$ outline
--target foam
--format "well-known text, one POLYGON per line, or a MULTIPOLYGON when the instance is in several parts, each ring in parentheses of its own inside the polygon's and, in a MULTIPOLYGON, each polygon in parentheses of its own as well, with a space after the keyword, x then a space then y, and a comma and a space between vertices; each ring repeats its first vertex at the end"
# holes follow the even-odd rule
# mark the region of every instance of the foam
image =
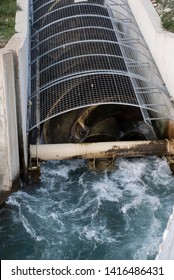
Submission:
POLYGON ((113 181, 105 174, 104 179, 103 177, 100 181, 93 183, 93 190, 96 192, 98 200, 100 201, 102 200, 113 201, 118 202, 120 198, 121 198, 123 194, 122 190, 119 189, 117 183, 113 181))
POLYGON ((157 252, 159 244, 161 240, 161 235, 159 235, 159 230, 161 226, 161 225, 160 221, 153 216, 150 227, 147 232, 147 233, 144 238, 143 242, 139 243, 142 245, 135 251, 134 255, 134 259, 140 260, 147 259, 151 256, 155 256, 157 252))
MULTIPOLYGON (((57 259, 78 258, 92 258, 96 256, 97 252, 104 251, 103 259, 107 256, 114 259, 118 258, 131 257, 135 259, 141 259, 154 258, 161 240, 163 228, 167 222, 162 221, 170 212, 171 204, 174 198, 174 189, 173 191, 174 180, 167 165, 165 160, 154 157, 146 159, 120 159, 116 161, 116 169, 112 172, 97 173, 88 171, 85 166, 83 161, 78 161, 48 162, 41 166, 41 180, 37 188, 33 188, 17 192, 12 195, 7 202, 6 216, 11 215, 16 227, 21 229, 21 224, 26 234, 25 238, 31 239, 35 241, 37 247, 37 242, 44 240, 42 247, 38 245, 41 258, 53 258, 57 259)), ((18 237, 14 238, 14 242, 18 242, 18 237)), ((34 251, 32 258, 35 259, 34 251)), ((7 243, 8 241, 8 231, 7 233, 7 243)))
POLYGON ((37 241, 40 241, 44 239, 42 236, 37 236, 35 231, 24 216, 24 215, 21 214, 20 217, 23 225, 27 233, 29 233, 31 237, 37 241))
POLYGON ((51 167, 46 163, 43 165, 42 166, 42 178, 52 177, 61 177, 67 179, 69 178, 69 173, 72 171, 74 171, 84 166, 84 161, 82 160, 79 160, 75 161, 66 161, 60 162, 62 161, 49 162, 53 168, 49 168, 51 167))
POLYGON ((87 240, 94 241, 97 243, 102 243, 100 244, 107 243, 111 243, 115 242, 115 239, 111 237, 111 233, 110 232, 106 227, 105 225, 101 225, 93 226, 92 225, 84 227, 84 229, 81 235, 84 235, 87 240))

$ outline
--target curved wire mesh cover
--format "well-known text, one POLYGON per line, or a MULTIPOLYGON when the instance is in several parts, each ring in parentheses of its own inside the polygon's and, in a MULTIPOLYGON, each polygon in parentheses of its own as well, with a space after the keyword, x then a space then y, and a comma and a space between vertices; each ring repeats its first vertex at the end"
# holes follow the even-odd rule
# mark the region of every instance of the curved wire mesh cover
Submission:
POLYGON ((88 106, 94 104, 126 104, 140 107, 145 121, 147 121, 154 117, 154 111, 156 118, 169 117, 168 107, 166 105, 168 98, 164 88, 160 77, 149 51, 135 23, 126 1, 124 0, 117 1, 67 0, 33 0, 30 5, 31 15, 31 62, 30 67, 31 71, 31 75, 29 103, 31 105, 30 112, 30 129, 31 129, 48 119, 59 114, 75 109, 88 106), (104 4, 106 1, 108 5, 104 4))

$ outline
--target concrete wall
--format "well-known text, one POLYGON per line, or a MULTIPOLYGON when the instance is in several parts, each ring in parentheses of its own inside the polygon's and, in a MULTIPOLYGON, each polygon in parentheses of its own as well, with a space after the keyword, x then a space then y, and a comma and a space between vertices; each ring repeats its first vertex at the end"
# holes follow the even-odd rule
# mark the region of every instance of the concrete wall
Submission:
POLYGON ((174 260, 174 207, 173 209, 173 213, 170 215, 168 223, 163 235, 163 241, 160 246, 159 248, 159 252, 156 258, 158 260, 174 260))
POLYGON ((29 40, 29 21, 28 23, 29 17, 29 0, 25 1, 21 0, 17 0, 17 4, 22 9, 16 13, 16 21, 15 30, 16 32, 5 47, 6 50, 12 50, 14 54, 15 64, 15 75, 16 85, 17 97, 16 95, 17 101, 17 109, 18 127, 19 143, 20 161, 21 169, 25 175, 25 170, 27 166, 28 157, 27 140, 27 130, 26 132, 27 124, 27 109, 28 87, 28 70, 29 40))
POLYGON ((12 182, 16 181, 19 176, 19 166, 18 145, 17 125, 16 102, 16 96, 15 87, 14 72, 13 53, 11 52, 1 51, 0 54, 0 133, 0 190, 9 190, 12 186, 12 182))
POLYGON ((165 83, 170 95, 171 95, 174 100, 174 80, 173 76, 174 70, 174 54, 173 56, 174 48, 174 34, 166 31, 161 28, 161 23, 160 18, 152 4, 150 0, 137 0, 139 1, 131 0, 127 0, 142 33, 150 50, 158 68, 165 83))
POLYGON ((20 6, 21 10, 16 13, 16 23, 15 30, 16 32, 4 48, 0 52, 0 133, 0 191, 5 190, 9 191, 21 172, 25 175, 27 167, 28 158, 27 157, 28 152, 27 145, 27 107, 28 85, 28 50, 29 42, 28 44, 29 30, 28 18, 29 10, 29 1, 18 0, 17 3, 20 6))

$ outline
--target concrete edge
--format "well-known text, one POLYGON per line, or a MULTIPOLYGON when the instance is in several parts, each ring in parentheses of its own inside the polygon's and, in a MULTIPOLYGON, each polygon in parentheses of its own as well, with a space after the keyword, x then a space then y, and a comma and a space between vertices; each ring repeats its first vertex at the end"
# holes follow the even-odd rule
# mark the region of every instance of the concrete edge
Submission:
POLYGON ((160 17, 151 2, 151 0, 141 0, 135 1, 131 0, 127 0, 128 3, 131 9, 135 19, 146 42, 148 46, 154 60, 163 79, 170 96, 174 99, 174 81, 173 77, 174 69, 174 58, 173 54, 174 46, 174 33, 166 31, 162 28, 161 21, 160 17))
MULTIPOLYGON (((164 36, 168 36, 174 38, 174 33, 168 31, 162 28, 161 20, 160 17, 152 3, 151 0, 138 0, 136 3, 136 5, 132 4, 135 1, 131 0, 127 0, 128 3, 130 7, 133 12, 134 15, 135 11, 139 11, 141 6, 141 10, 142 12, 142 8, 149 16, 147 20, 150 21, 153 27, 157 33, 161 33, 164 36)), ((135 14, 139 14, 139 18, 141 18, 141 13, 137 13, 135 14)))
POLYGON ((15 23, 15 33, 8 42, 4 48, 6 50, 19 50, 23 45, 28 35, 28 26, 29 8, 29 0, 24 1, 22 0, 17 0, 17 4, 21 9, 16 12, 15 23))
POLYGON ((167 226, 163 234, 163 240, 159 247, 159 251, 157 256, 156 259, 157 260, 174 260, 174 206, 173 208, 173 212, 170 216, 168 221, 167 226))

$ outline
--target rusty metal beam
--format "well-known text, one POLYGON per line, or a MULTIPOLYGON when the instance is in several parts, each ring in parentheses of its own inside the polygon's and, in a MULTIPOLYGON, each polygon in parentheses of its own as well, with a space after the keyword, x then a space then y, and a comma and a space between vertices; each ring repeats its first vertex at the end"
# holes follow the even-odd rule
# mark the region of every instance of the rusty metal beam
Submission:
POLYGON ((48 144, 34 145, 30 145, 30 157, 32 161, 32 159, 45 160, 43 161, 50 160, 62 160, 77 159, 106 158, 129 157, 133 157, 154 156, 152 155, 161 156, 170 156, 174 155, 174 139, 169 140, 164 140, 142 141, 133 141, 111 142, 87 143, 73 144, 69 143, 61 144, 48 144))

